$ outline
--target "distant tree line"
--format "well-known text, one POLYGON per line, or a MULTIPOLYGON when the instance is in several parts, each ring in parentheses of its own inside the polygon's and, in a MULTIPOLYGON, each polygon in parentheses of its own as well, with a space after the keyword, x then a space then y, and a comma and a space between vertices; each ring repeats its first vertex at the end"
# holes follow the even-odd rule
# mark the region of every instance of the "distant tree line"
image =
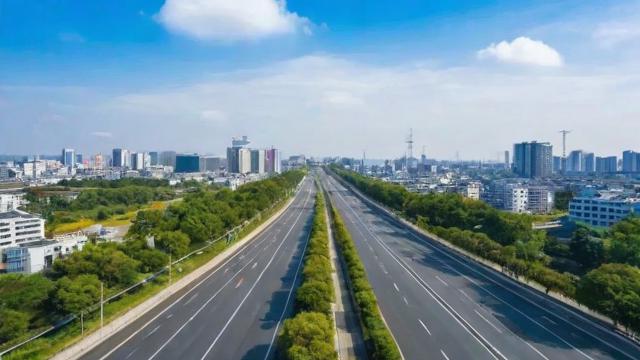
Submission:
POLYGON ((523 276, 541 284, 549 291, 555 291, 572 298, 594 310, 608 316, 615 321, 636 332, 640 330, 640 269, 640 218, 632 216, 621 221, 608 231, 604 240, 594 237, 590 229, 578 227, 569 246, 564 248, 546 237, 546 233, 531 228, 533 219, 530 215, 501 212, 483 202, 464 198, 457 194, 419 194, 409 192, 402 186, 363 176, 333 165, 332 170, 364 193, 409 219, 422 228, 472 253, 501 265, 506 270, 517 276, 523 276), (555 252, 563 252, 581 265, 587 275, 580 277, 574 274, 561 273, 549 267, 551 258, 542 251, 552 247, 555 252))

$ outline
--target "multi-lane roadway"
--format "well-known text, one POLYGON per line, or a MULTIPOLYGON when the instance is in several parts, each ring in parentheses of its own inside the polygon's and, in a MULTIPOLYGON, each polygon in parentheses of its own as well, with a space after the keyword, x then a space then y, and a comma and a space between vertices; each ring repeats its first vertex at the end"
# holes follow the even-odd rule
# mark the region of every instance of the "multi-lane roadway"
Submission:
POLYGON ((510 279, 454 252, 433 240, 414 232, 328 175, 323 175, 322 182, 352 235, 378 300, 381 311, 405 359, 528 359, 545 360, 568 359, 640 359, 640 348, 602 324, 565 306, 545 295, 522 286, 510 279))
POLYGON ((278 219, 219 266, 159 305, 148 313, 86 354, 82 359, 159 359, 257 359, 261 360, 273 358, 278 329, 282 327, 282 322, 291 314, 295 287, 299 281, 302 256, 307 243, 312 219, 315 188, 311 179, 305 179, 291 206, 278 219))

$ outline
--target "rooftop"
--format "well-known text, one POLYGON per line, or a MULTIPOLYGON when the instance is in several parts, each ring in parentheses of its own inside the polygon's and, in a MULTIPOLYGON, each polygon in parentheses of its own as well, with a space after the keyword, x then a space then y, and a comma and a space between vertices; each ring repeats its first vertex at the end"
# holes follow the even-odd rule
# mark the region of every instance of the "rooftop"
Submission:
POLYGON ((4 212, 0 213, 0 219, 13 219, 17 218, 32 219, 37 219, 38 217, 34 215, 25 212, 14 210, 12 211, 4 212))

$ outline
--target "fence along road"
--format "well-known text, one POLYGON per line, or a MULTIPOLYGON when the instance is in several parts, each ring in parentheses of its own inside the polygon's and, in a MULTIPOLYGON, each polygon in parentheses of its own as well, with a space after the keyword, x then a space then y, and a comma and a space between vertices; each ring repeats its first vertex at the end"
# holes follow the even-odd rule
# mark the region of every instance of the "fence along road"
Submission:
POLYGON ((332 177, 324 175, 322 179, 353 238, 379 302, 383 314, 406 359, 588 359, 640 359, 640 349, 634 343, 586 317, 571 311, 551 298, 524 287, 512 280, 459 255, 427 237, 419 236, 371 205, 366 203, 332 177))
POLYGON ((307 179, 290 207, 275 221, 255 238, 237 252, 226 262, 198 280, 195 286, 169 299, 82 357, 86 359, 265 359, 273 357, 277 330, 281 327, 281 323, 291 312, 294 289, 299 280, 300 265, 309 234, 312 219, 315 188, 311 179, 307 179))

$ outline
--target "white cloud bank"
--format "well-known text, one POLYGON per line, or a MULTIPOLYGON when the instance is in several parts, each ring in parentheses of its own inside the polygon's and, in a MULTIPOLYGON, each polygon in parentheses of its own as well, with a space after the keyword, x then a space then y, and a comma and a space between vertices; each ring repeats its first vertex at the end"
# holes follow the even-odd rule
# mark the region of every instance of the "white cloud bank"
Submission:
POLYGON ((170 31, 198 39, 228 42, 243 40, 253 40, 275 35, 289 34, 299 31, 310 33, 309 26, 310 22, 306 19, 288 11, 284 0, 167 0, 155 18, 170 31))
POLYGON ((603 47, 614 47, 621 44, 640 39, 640 23, 637 21, 630 21, 626 22, 620 21, 614 21, 601 24, 596 28, 593 34, 594 39, 600 43, 603 47))
POLYGON ((501 62, 550 67, 559 67, 563 65, 563 57, 553 48, 541 41, 534 40, 527 37, 519 37, 510 42, 504 40, 497 44, 493 43, 488 47, 477 52, 478 59, 494 59, 501 62))
POLYGON ((560 128, 572 129, 570 149, 583 148, 599 155, 619 155, 620 150, 637 146, 638 118, 640 111, 640 70, 635 63, 608 68, 592 67, 573 67, 564 71, 514 71, 500 67, 471 66, 442 68, 404 63, 377 65, 326 55, 304 57, 254 68, 204 75, 198 81, 106 95, 104 91, 20 90, 5 91, 3 114, 11 114, 12 121, 0 121, 0 131, 8 141, 0 142, 0 152, 34 152, 27 149, 34 144, 52 153, 65 146, 83 149, 85 153, 106 151, 111 147, 126 147, 134 149, 169 149, 188 152, 223 153, 232 136, 249 135, 255 147, 277 146, 286 154, 337 155, 361 156, 363 150, 372 158, 403 155, 406 147, 404 140, 410 127, 414 130, 416 150, 426 146, 427 157, 453 159, 457 150, 464 159, 497 159, 498 151, 510 149, 514 142, 528 140, 552 141, 558 150, 561 144, 560 128), (63 138, 50 136, 61 128, 59 123, 32 123, 34 119, 54 112, 66 118, 65 128, 78 129, 63 138), (100 140, 84 135, 96 130, 113 131, 113 138, 100 140), (20 141, 25 131, 30 131, 32 142, 20 141), (51 101, 63 103, 64 107, 51 107, 51 101), (145 129, 143 136, 131 129, 145 129))

